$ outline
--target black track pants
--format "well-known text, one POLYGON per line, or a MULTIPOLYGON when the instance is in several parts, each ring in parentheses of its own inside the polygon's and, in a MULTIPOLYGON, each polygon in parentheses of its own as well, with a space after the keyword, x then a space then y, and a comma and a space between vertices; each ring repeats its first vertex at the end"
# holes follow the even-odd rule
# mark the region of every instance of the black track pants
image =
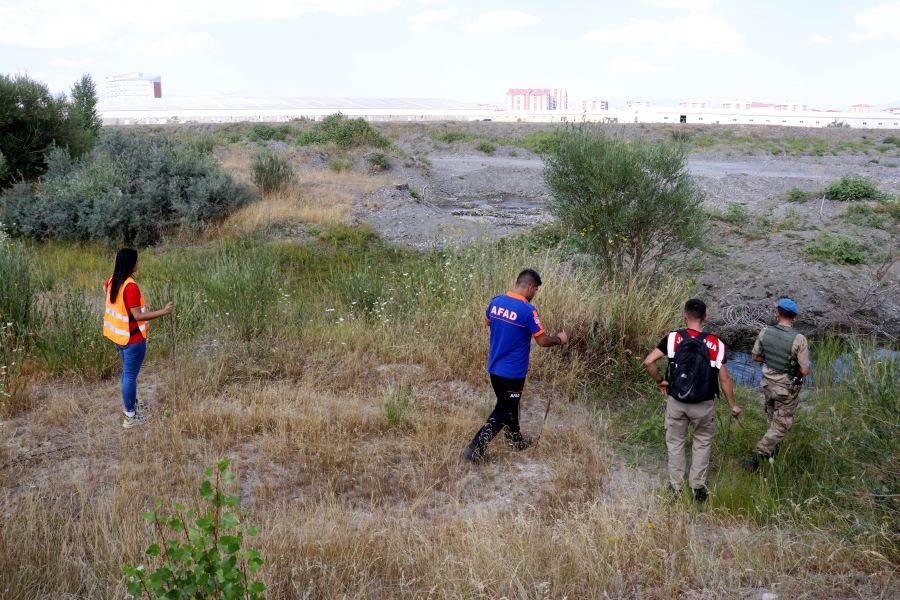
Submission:
POLYGON ((519 404, 524 386, 525 378, 513 379, 506 378, 491 374, 490 378, 497 400, 496 406, 484 425, 471 441, 483 451, 489 442, 506 426, 506 437, 517 442, 521 437, 519 422, 519 404))

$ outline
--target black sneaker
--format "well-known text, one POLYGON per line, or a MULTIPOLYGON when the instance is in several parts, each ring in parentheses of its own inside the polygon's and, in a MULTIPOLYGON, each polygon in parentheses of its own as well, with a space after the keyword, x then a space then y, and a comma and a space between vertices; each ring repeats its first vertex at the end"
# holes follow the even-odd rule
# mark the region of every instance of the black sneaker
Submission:
POLYGON ((467 446, 463 451, 463 456, 466 460, 475 464, 482 464, 485 460, 485 451, 473 442, 467 445, 467 446))
POLYGON ((708 489, 705 486, 701 488, 697 488, 693 490, 694 500, 700 503, 704 503, 708 499, 709 493, 708 489))

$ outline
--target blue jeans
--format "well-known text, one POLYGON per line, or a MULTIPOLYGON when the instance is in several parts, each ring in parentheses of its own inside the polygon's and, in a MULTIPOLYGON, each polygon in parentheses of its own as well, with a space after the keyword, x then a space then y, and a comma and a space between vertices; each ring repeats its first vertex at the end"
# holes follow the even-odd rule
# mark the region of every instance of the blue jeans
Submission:
POLYGON ((116 345, 119 350, 123 365, 121 380, 121 392, 125 412, 135 412, 137 400, 136 395, 137 378, 146 354, 146 341, 137 343, 129 344, 124 346, 116 345))

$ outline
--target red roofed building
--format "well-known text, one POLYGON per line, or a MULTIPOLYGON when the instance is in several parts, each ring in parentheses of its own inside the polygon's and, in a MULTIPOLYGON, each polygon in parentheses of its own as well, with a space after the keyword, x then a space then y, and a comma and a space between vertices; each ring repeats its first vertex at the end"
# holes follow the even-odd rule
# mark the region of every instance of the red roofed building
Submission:
POLYGON ((566 110, 568 106, 568 96, 565 88, 510 88, 507 93, 507 110, 515 112, 551 111, 560 110, 566 110))

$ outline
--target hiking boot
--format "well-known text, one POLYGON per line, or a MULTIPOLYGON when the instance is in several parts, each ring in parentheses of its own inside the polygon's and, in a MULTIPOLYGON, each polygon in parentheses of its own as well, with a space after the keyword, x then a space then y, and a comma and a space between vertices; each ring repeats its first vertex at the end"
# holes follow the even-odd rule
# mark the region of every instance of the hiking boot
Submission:
POLYGON ((521 433, 516 433, 506 435, 506 442, 509 447, 514 450, 519 451, 525 450, 534 444, 534 439, 530 437, 522 436, 521 433))
POLYGON ((709 493, 708 488, 704 487, 694 489, 693 492, 695 502, 704 503, 708 499, 709 493))
POLYGON ((122 427, 125 429, 133 428, 134 427, 145 424, 147 421, 147 417, 143 415, 136 413, 135 415, 130 417, 125 415, 123 420, 122 427))
POLYGON ((485 460, 485 450, 473 442, 470 442, 464 450, 462 454, 464 459, 475 464, 482 464, 485 460))
POLYGON ((762 463, 769 460, 768 456, 758 451, 754 451, 750 457, 742 461, 742 467, 749 472, 756 472, 762 463))

